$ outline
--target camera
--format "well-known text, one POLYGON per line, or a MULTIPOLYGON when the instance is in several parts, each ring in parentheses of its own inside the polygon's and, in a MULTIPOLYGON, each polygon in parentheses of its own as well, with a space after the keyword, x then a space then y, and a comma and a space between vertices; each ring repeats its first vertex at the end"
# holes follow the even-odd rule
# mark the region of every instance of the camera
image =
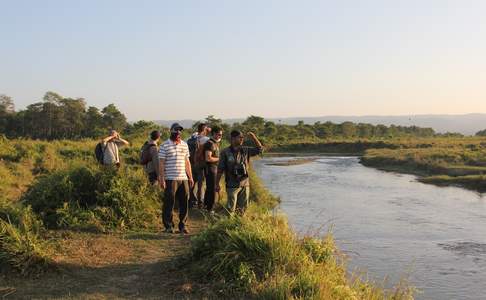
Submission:
POLYGON ((238 177, 242 177, 247 175, 247 172, 245 163, 242 162, 235 165, 233 172, 234 175, 238 177))

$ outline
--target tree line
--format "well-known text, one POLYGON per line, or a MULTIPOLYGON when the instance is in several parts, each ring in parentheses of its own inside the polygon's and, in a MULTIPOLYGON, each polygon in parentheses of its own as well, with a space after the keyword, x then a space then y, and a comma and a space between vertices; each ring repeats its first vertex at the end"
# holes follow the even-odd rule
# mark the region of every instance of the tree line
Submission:
POLYGON ((0 95, 0 133, 10 138, 21 137, 27 137, 35 139, 74 139, 86 137, 98 137, 106 133, 108 127, 119 130, 124 130, 128 125, 126 117, 113 103, 101 109, 93 106, 88 107, 84 98, 66 98, 54 92, 47 92, 44 96, 41 101, 28 105, 25 110, 15 111, 13 101, 10 96, 0 95))
MULTIPOLYGON (((105 135, 108 129, 112 129, 129 134, 162 127, 150 121, 139 121, 133 124, 129 124, 126 117, 113 103, 101 109, 87 105, 84 98, 66 98, 54 92, 47 92, 41 101, 28 105, 25 110, 16 111, 12 99, 5 95, 0 95, 0 133, 10 138, 23 137, 38 139, 62 139, 95 138, 105 135)), ((348 122, 339 123, 326 122, 322 123, 306 124, 301 120, 295 125, 275 123, 258 116, 250 116, 244 121, 240 123, 228 124, 211 115, 204 120, 196 122, 193 126, 194 132, 200 122, 204 122, 212 126, 220 126, 227 134, 232 128, 245 132, 252 131, 267 141, 278 142, 286 142, 298 140, 312 141, 361 138, 365 139, 407 137, 430 137, 439 135, 431 128, 426 128, 415 126, 390 126, 348 122)))

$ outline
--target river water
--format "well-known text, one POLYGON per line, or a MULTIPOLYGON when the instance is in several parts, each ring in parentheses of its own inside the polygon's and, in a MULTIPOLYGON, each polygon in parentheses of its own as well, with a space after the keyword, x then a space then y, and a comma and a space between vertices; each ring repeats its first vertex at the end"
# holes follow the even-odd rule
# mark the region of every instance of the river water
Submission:
POLYGON ((347 256, 350 270, 366 271, 370 279, 381 282, 386 278, 385 285, 389 286, 405 276, 419 291, 415 299, 486 299, 486 196, 456 187, 438 187, 417 182, 414 176, 385 172, 363 166, 356 157, 321 157, 310 163, 292 166, 272 166, 267 164, 292 158, 264 158, 254 162, 255 169, 270 190, 282 198, 280 209, 288 216, 291 226, 301 234, 324 233, 331 230, 339 247, 347 256))

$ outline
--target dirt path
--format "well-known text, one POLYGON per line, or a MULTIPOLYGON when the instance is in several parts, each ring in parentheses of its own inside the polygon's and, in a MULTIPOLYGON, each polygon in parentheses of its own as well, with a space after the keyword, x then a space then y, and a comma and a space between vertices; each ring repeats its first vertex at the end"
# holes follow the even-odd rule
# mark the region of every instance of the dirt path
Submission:
POLYGON ((181 268, 180 259, 188 255, 190 243, 190 237, 204 229, 205 223, 203 216, 197 211, 191 212, 189 227, 191 231, 190 235, 167 234, 152 232, 121 234, 102 234, 76 233, 68 231, 55 232, 59 244, 56 248, 54 259, 58 270, 43 274, 37 278, 27 278, 16 275, 0 273, 0 296, 9 299, 50 299, 54 298, 71 299, 155 298, 162 299, 169 299, 200 298, 205 294, 203 285, 196 287, 189 277, 181 268))

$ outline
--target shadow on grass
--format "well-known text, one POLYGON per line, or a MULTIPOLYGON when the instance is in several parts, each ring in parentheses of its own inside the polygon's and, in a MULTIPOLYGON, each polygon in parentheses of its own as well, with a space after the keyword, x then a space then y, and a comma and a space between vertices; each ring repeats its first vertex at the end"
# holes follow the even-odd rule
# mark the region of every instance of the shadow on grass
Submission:
POLYGON ((87 267, 69 264, 60 264, 56 267, 59 271, 42 274, 38 277, 23 277, 11 273, 7 274, 3 271, 0 277, 0 297, 7 299, 38 299, 67 298, 71 299, 100 298, 126 298, 130 299, 139 298, 185 299, 191 298, 216 297, 211 288, 206 285, 195 283, 193 275, 189 272, 182 256, 168 260, 142 264, 123 264, 100 267, 87 267))

